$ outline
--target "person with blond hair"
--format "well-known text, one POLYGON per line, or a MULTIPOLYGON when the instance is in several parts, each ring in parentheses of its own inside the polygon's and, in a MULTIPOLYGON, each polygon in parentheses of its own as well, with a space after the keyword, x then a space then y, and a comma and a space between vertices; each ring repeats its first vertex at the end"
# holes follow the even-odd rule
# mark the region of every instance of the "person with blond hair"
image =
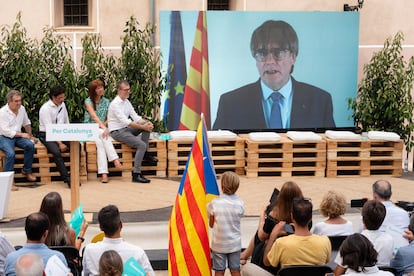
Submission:
POLYGON ((320 211, 323 216, 328 218, 326 220, 318 223, 313 227, 312 231, 314 234, 332 236, 349 235, 354 233, 353 228, 352 222, 342 217, 345 214, 347 205, 345 196, 339 192, 330 190, 326 193, 322 199, 320 206, 320 211))
POLYGON ((104 83, 100 80, 93 80, 89 85, 88 93, 89 97, 85 101, 85 112, 84 123, 97 123, 99 127, 99 135, 95 142, 97 150, 97 156, 98 174, 102 176, 101 183, 108 183, 108 161, 113 162, 114 166, 119 169, 122 168, 121 163, 113 145, 112 140, 109 134, 107 118, 108 110, 110 102, 104 95, 104 83))
POLYGON ((213 268, 215 275, 224 275, 227 266, 230 269, 231 275, 240 275, 241 235, 240 224, 241 217, 244 215, 244 202, 235 194, 239 187, 240 181, 238 175, 233 172, 227 171, 221 176, 221 188, 223 193, 219 197, 212 200, 207 207, 209 215, 209 225, 213 230, 213 236, 211 244, 213 268))

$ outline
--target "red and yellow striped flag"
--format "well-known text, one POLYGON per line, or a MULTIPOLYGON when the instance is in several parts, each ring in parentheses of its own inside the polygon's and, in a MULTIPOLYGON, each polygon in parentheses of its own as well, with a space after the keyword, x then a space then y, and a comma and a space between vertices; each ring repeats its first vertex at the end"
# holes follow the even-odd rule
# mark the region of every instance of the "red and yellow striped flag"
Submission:
POLYGON ((199 124, 195 138, 180 185, 172 211, 169 223, 169 234, 168 267, 169 275, 177 276, 180 275, 211 275, 211 263, 209 237, 208 233, 207 204, 211 199, 219 195, 215 172, 210 154, 208 139, 203 117, 199 124))
POLYGON ((197 25, 190 62, 190 67, 186 83, 180 120, 180 124, 179 129, 196 130, 202 112, 204 115, 207 129, 210 129, 211 125, 210 106, 209 74, 208 61, 208 48, 206 11, 200 11, 198 17, 197 25))

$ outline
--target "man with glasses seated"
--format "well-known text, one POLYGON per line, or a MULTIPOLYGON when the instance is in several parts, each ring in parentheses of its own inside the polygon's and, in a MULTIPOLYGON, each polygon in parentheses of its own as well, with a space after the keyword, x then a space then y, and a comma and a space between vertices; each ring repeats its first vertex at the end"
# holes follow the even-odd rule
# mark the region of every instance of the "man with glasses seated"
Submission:
MULTIPOLYGON (((284 221, 280 221, 272 230, 264 251, 263 263, 268 266, 278 267, 282 268, 291 265, 325 265, 330 261, 331 249, 331 244, 328 237, 311 234, 309 225, 312 221, 312 212, 313 206, 311 200, 300 197, 293 200, 291 213, 292 217, 292 225, 294 229, 294 233, 290 235, 284 236, 289 232, 284 221)), ((249 269, 244 268, 243 275, 273 275, 256 265, 250 263, 249 269)))
POLYGON ((284 21, 267 20, 252 33, 250 46, 251 52, 256 61, 256 65, 260 76, 259 80, 224 94, 220 98, 217 114, 213 129, 275 129, 326 128, 335 128, 335 123, 333 117, 333 108, 331 94, 317 87, 301 82, 296 81, 291 75, 293 71, 298 53, 298 37, 293 27, 284 21))

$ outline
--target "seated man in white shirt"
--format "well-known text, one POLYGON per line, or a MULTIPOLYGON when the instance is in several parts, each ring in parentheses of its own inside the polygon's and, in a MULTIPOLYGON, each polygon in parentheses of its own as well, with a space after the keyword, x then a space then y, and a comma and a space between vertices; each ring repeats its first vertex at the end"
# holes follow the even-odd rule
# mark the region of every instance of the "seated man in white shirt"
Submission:
MULTIPOLYGON (((365 236, 373 245, 378 254, 376 266, 389 266, 391 260, 393 256, 394 245, 394 241, 392 236, 386 232, 381 231, 380 227, 383 222, 386 215, 386 210, 384 205, 378 201, 374 200, 369 200, 363 205, 362 212, 362 217, 364 228, 364 230, 360 233, 365 236)), ((344 273, 347 267, 343 265, 342 258, 339 253, 335 259, 337 266, 334 271, 335 275, 340 275, 344 273)))
POLYGON ((48 151, 48 152, 52 153, 54 161, 63 181, 70 187, 71 183, 69 173, 61 154, 70 150, 70 141, 46 141, 46 125, 55 124, 69 124, 69 116, 64 102, 65 98, 65 88, 61 86, 55 86, 50 89, 49 96, 49 100, 40 107, 39 114, 39 137, 40 141, 44 144, 48 151))
POLYGON ((7 104, 0 109, 0 150, 4 151, 5 157, 3 167, 3 172, 14 171, 15 155, 15 147, 24 149, 24 162, 22 170, 22 174, 25 175, 28 181, 36 181, 36 177, 32 173, 32 166, 34 155, 35 146, 34 145, 36 140, 32 135, 32 129, 30 120, 25 109, 22 104, 22 96, 20 92, 16 90, 11 90, 6 94, 7 104), (26 132, 21 132, 23 127, 26 132))
POLYGON ((87 276, 90 275, 99 275, 99 261, 102 254, 108 250, 114 250, 118 252, 122 259, 124 264, 129 258, 133 257, 144 269, 148 275, 155 275, 152 267, 146 254, 143 249, 127 242, 121 238, 122 222, 120 218, 120 214, 118 208, 113 205, 108 205, 100 210, 98 214, 98 218, 100 229, 104 232, 105 236, 101 242, 91 243, 86 246, 83 255, 83 275, 87 276))
POLYGON ((108 127, 112 138, 117 141, 122 142, 136 149, 132 179, 133 182, 148 183, 151 181, 142 175, 141 168, 142 162, 144 158, 150 162, 155 163, 159 160, 155 157, 147 154, 149 136, 154 127, 152 123, 138 115, 134 109, 128 98, 130 94, 130 84, 124 80, 118 83, 117 88, 117 95, 110 104, 108 111, 108 127))
POLYGON ((409 216, 407 212, 401 208, 395 205, 391 200, 392 192, 391 185, 388 181, 384 180, 378 180, 372 185, 373 195, 373 199, 374 199, 380 202, 385 206, 386 210, 386 215, 384 220, 379 230, 384 231, 388 233, 393 237, 395 249, 397 249, 400 247, 408 245, 408 239, 404 238, 403 235, 404 231, 407 230, 409 223, 409 216))

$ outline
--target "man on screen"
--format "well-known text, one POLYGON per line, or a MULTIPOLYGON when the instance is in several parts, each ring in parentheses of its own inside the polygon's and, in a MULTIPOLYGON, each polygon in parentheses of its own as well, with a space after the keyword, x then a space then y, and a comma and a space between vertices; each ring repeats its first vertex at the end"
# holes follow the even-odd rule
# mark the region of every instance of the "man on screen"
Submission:
POLYGON ((335 123, 333 117, 333 108, 331 95, 327 92, 314 86, 297 81, 291 76, 298 53, 298 37, 293 27, 284 21, 269 20, 265 22, 253 32, 250 45, 252 55, 255 59, 260 78, 259 80, 224 94, 220 97, 217 114, 213 129, 284 129, 289 128, 293 129, 310 128, 335 128, 335 123))

